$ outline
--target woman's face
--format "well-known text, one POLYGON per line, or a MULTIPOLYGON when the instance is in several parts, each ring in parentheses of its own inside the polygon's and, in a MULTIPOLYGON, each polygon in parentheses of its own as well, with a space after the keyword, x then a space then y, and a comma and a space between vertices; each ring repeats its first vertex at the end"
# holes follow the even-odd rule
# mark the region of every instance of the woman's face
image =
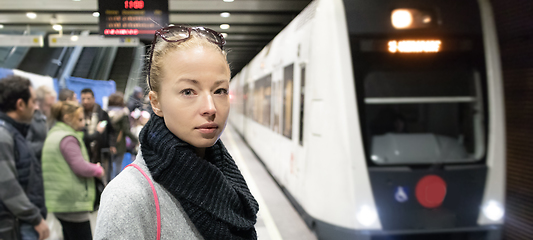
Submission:
POLYGON ((65 118, 65 123, 66 123, 75 130, 78 131, 82 131, 85 126, 85 122, 84 115, 83 111, 79 110, 69 115, 65 115, 64 120, 65 118))
POLYGON ((168 129, 179 138, 198 148, 204 148, 212 146, 218 139, 222 133, 226 124, 230 106, 229 99, 229 88, 230 72, 229 67, 223 55, 215 50, 203 47, 195 47, 188 49, 174 50, 163 57, 162 74, 159 93, 150 92, 150 97, 154 113, 163 118, 168 129))

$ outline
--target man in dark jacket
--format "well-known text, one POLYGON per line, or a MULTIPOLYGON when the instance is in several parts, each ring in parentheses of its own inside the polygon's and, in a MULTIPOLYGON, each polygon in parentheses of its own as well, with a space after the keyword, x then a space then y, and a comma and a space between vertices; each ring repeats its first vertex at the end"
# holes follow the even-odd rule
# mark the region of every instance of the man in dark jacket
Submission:
MULTIPOLYGON (((81 91, 82 104, 84 109, 85 119, 84 141, 86 146, 89 151, 89 156, 92 163, 100 162, 104 168, 106 173, 109 174, 109 161, 110 156, 116 153, 116 139, 115 132, 110 121, 108 114, 102 109, 100 105, 95 102, 94 92, 91 89, 87 88, 81 91), (109 151, 108 158, 102 159, 102 152, 104 152, 109 151)), ((104 182, 109 179, 105 177, 104 182)))
POLYGON ((47 215, 44 198, 44 191, 41 166, 28 142, 25 138, 36 107, 35 101, 36 97, 30 81, 24 78, 14 76, 10 76, 0 80, 0 240, 17 239, 21 236, 25 239, 46 239, 49 234, 49 229, 44 219, 47 215))

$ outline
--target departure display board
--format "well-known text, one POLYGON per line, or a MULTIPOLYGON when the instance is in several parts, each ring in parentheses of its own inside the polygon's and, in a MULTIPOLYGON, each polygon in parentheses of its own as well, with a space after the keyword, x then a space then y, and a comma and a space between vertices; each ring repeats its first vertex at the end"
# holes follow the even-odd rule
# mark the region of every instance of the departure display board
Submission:
POLYGON ((145 39, 152 39, 155 30, 167 26, 169 22, 168 9, 168 0, 98 0, 100 17, 99 15, 99 34, 108 37, 123 37, 134 36, 145 39))

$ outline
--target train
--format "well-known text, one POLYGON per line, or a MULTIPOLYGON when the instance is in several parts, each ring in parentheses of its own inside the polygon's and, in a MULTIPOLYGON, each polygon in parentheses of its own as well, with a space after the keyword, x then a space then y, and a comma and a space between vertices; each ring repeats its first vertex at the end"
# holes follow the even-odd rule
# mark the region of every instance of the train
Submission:
POLYGON ((447 1, 443 0, 314 0, 299 14, 238 73, 230 81, 231 106, 229 121, 263 163, 306 222, 320 239, 433 239, 501 239, 505 213, 505 131, 502 76, 497 36, 491 6, 488 0, 447 1))

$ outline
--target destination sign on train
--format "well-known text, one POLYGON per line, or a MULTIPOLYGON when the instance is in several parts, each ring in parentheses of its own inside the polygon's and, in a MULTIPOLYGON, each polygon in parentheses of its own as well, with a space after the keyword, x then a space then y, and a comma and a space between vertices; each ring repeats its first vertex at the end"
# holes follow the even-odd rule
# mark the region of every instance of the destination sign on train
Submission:
POLYGON ((474 45, 472 39, 466 38, 456 38, 440 39, 436 38, 420 39, 412 38, 414 39, 383 39, 368 38, 364 39, 360 39, 358 45, 360 51, 365 52, 384 52, 406 54, 428 54, 442 52, 455 52, 470 51, 474 49, 474 45))
POLYGON ((394 53, 398 52, 403 53, 430 53, 439 52, 441 49, 441 40, 403 40, 399 41, 393 40, 388 42, 388 48, 389 52, 394 53))
POLYGON ((169 20, 168 11, 168 0, 125 0, 121 1, 117 0, 99 0, 99 34, 108 37, 116 37, 135 36, 140 38, 149 39, 153 38, 154 31, 168 24, 169 20))

